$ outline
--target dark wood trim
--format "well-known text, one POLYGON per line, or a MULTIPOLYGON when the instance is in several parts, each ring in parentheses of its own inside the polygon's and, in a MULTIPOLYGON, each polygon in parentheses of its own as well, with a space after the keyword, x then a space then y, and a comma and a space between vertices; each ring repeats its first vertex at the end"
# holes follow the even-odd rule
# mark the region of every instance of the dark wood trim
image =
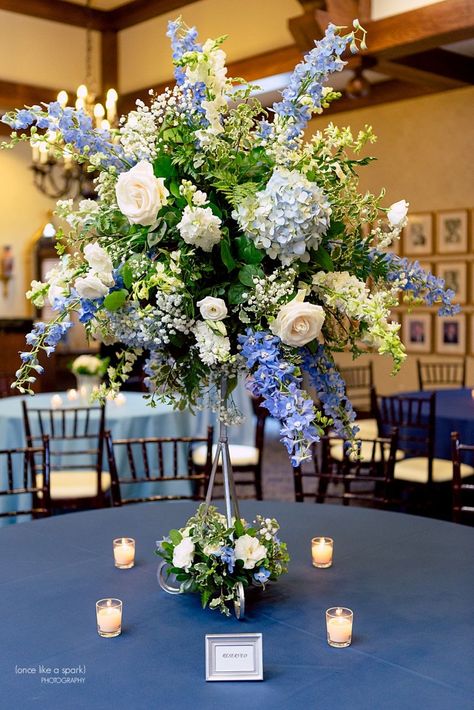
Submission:
POLYGON ((16 13, 51 21, 85 28, 88 26, 95 30, 106 30, 109 26, 109 13, 104 11, 94 9, 88 10, 82 5, 62 0, 0 0, 0 10, 16 13))
POLYGON ((118 89, 118 38, 117 31, 113 30, 101 31, 101 79, 102 93, 105 94, 111 88, 118 89))
POLYGON ((122 30, 161 15, 178 10, 185 6, 195 3, 198 0, 135 0, 132 2, 121 6, 107 13, 110 27, 112 27, 116 30, 122 30))
MULTIPOLYGON (((56 99, 59 90, 48 87, 16 83, 0 80, 0 105, 6 110, 16 107, 30 106, 30 105, 53 101, 56 99)), ((73 90, 70 94, 74 95, 73 90)))
POLYGON ((378 65, 377 69, 394 77, 401 78, 414 82, 438 84, 447 88, 474 83, 474 57, 465 56, 442 48, 435 48, 424 52, 399 58, 390 62, 381 61, 378 65))

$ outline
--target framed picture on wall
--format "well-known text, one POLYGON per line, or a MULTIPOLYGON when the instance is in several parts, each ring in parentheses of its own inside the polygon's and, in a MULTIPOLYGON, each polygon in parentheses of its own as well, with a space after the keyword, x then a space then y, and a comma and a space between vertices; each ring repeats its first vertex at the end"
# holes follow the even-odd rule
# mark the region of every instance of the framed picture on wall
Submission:
POLYGON ((453 211, 439 212, 437 215, 437 249, 439 254, 460 253, 468 252, 468 213, 466 209, 453 211))
POLYGON ((409 215, 407 225, 403 231, 402 238, 403 254, 407 256, 418 256, 429 255, 433 253, 433 218, 431 213, 421 213, 409 215))
POLYGON ((460 314, 450 317, 437 317, 436 338, 436 349, 439 354, 444 354, 465 355, 466 349, 466 323, 464 314, 460 314))
POLYGON ((433 264, 434 263, 425 261, 419 260, 418 261, 418 262, 423 270, 427 272, 433 273, 433 264))
POLYGON ((444 279, 446 288, 453 290, 456 294, 455 301, 458 303, 463 304, 467 302, 468 287, 467 264, 466 262, 459 261, 455 262, 439 262, 437 265, 437 275, 443 279, 444 279))
POLYGON ((430 353, 432 349, 432 332, 431 327, 432 321, 432 317, 430 313, 419 313, 415 314, 405 314, 403 318, 403 341, 408 352, 430 353))

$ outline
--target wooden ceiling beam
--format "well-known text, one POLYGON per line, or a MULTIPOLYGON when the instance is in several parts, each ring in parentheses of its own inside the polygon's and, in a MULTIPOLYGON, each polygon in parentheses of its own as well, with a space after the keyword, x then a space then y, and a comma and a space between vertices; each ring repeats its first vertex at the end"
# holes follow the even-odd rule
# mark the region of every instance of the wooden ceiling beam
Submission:
POLYGON ((20 0, 0 0, 0 10, 6 11, 29 16, 51 21, 85 28, 90 25, 91 29, 100 31, 108 29, 109 25, 109 13, 107 12, 95 9, 88 9, 82 5, 62 0, 20 0))
POLYGON ((104 94, 111 88, 118 89, 118 33, 114 30, 108 30, 101 33, 101 60, 100 64, 102 93, 104 94))
MULTIPOLYGON (((43 102, 50 102, 56 100, 58 89, 54 89, 50 87, 43 87, 34 85, 22 84, 0 80, 0 106, 3 111, 10 110, 17 107, 29 106, 39 104, 43 102)), ((75 91, 71 91, 73 96, 75 91)))
POLYGON ((399 58, 395 61, 387 62, 394 72, 389 71, 385 72, 383 68, 385 64, 383 59, 378 65, 379 70, 384 73, 401 78, 395 71, 407 71, 406 78, 409 80, 430 83, 431 81, 444 82, 447 89, 451 83, 452 87, 474 84, 474 58, 441 48, 436 48, 427 51, 399 58))
POLYGON ((119 31, 164 14, 178 10, 197 1, 198 0, 135 0, 132 2, 121 6, 106 13, 108 17, 109 26, 119 31))

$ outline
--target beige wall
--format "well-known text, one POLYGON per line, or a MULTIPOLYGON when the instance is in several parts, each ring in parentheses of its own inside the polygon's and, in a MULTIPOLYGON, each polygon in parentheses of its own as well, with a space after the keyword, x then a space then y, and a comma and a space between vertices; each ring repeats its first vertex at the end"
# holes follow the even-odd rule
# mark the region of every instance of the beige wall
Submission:
MULTIPOLYGON (((474 134, 473 127, 474 89, 467 88, 345 113, 335 114, 333 120, 338 125, 350 125, 355 131, 367 123, 371 124, 378 139, 376 144, 368 148, 367 152, 378 159, 360 171, 361 191, 370 190, 375 193, 382 187, 387 188, 386 205, 403 198, 409 201, 412 212, 474 207, 474 134)), ((376 385, 381 392, 400 391, 417 387, 415 364, 416 356, 410 354, 400 373, 395 379, 390 377, 390 360, 373 355, 376 368, 376 385)), ((323 116, 311 122, 311 131, 323 128, 328 122, 328 118, 323 116)), ((470 358, 468 364, 468 383, 474 386, 474 359, 470 358)), ((350 355, 342 355, 338 358, 342 365, 352 364, 350 355)), ((472 302, 462 310, 468 312, 474 311, 472 302)), ((468 344, 470 339, 468 326, 468 344)))

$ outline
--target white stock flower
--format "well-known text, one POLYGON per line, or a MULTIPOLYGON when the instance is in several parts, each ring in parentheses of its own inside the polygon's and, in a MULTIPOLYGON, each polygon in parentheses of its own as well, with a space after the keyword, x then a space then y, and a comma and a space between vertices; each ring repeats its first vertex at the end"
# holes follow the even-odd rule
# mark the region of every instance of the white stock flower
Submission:
POLYGON ((192 564, 194 558, 195 546, 190 538, 186 537, 174 548, 173 555, 173 566, 183 569, 187 571, 192 564))
POLYGON ((235 543, 235 558, 244 562, 244 569, 253 569, 257 563, 265 558, 267 554, 266 548, 260 543, 258 539, 246 534, 238 538, 235 543))
POLYGON ((213 246, 221 240, 221 233, 220 229, 221 221, 218 217, 214 215, 209 207, 204 208, 200 207, 192 207, 186 206, 183 211, 183 216, 177 226, 181 236, 186 243, 200 247, 203 251, 208 252, 212 251, 213 246))
MULTIPOLYGON (((196 339, 200 359, 205 364, 210 365, 225 362, 229 359, 230 351, 230 343, 229 338, 213 331, 206 322, 197 321, 193 329, 194 335, 196 339)), ((223 324, 216 322, 217 323, 223 327, 223 324)))
POLYGON ((84 254, 85 259, 93 271, 100 273, 110 273, 113 269, 113 264, 111 259, 107 252, 96 242, 85 245, 84 254))
POLYGON ((324 309, 320 306, 304 302, 305 290, 300 290, 295 298, 281 308, 275 320, 271 323, 270 328, 274 335, 278 336, 284 344, 292 346, 303 346, 319 336, 325 317, 324 309))
POLYGON ((150 226, 154 224, 157 218, 157 214, 161 207, 167 204, 168 191, 164 184, 164 178, 158 178, 154 176, 153 167, 149 162, 142 160, 128 171, 120 174, 116 186, 116 199, 120 210, 128 219, 131 224, 138 224, 146 226, 150 226))
POLYGON ((77 278, 75 282, 75 287, 80 298, 94 300, 106 296, 110 289, 95 275, 91 272, 86 276, 77 278))
POLYGON ((387 215, 388 220, 393 227, 403 226, 406 220, 408 211, 409 203, 404 200, 401 200, 397 202, 392 204, 389 209, 387 215))
POLYGON ((204 320, 219 321, 226 317, 228 312, 224 299, 208 296, 197 302, 197 306, 199 307, 201 315, 204 320))

